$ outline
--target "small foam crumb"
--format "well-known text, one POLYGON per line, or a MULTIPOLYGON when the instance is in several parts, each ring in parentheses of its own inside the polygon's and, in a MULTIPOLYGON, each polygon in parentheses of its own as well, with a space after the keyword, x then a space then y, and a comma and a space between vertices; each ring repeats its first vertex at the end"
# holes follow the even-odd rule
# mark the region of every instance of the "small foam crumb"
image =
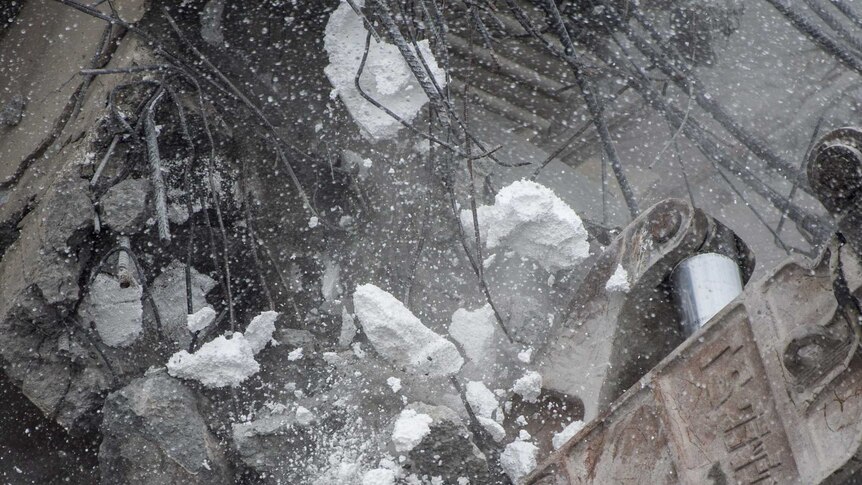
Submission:
POLYGON ((295 413, 295 418, 297 423, 302 426, 307 426, 313 422, 315 418, 314 414, 306 408, 302 406, 298 406, 295 413))
POLYGON ((465 387, 465 393, 467 401, 475 414, 479 416, 491 419, 494 413, 497 409, 499 405, 495 396, 482 382, 474 381, 469 381, 465 387))
POLYGON ((247 327, 244 334, 256 355, 259 352, 272 340, 272 336, 275 330, 275 322, 280 313, 273 311, 265 311, 254 317, 247 327))
POLYGON ((392 390, 393 393, 397 393, 402 388, 401 381, 399 378, 393 377, 389 377, 386 382, 392 390))
POLYGON ((624 267, 618 264, 617 268, 610 278, 606 281, 605 289, 610 292, 618 292, 627 293, 630 289, 630 284, 628 280, 628 274, 624 267))
POLYGON ((584 427, 585 423, 581 420, 576 420, 567 425, 562 431, 555 433, 552 439, 552 445, 555 450, 560 448, 579 432, 584 427))
POLYGON ((395 423, 392 435, 392 441, 395 447, 396 451, 404 453, 408 452, 415 448, 430 431, 430 425, 433 420, 429 415, 417 413, 414 409, 404 409, 400 414, 395 423))
POLYGON ((518 483, 521 479, 532 471, 537 466, 537 460, 538 448, 531 443, 519 439, 507 445, 500 456, 500 463, 503 470, 509 477, 513 483, 518 483))
POLYGON ((498 423, 492 419, 482 416, 477 416, 477 420, 482 427, 491 435, 492 439, 497 442, 501 442, 505 438, 506 434, 505 429, 498 423))
POLYGON ((190 332, 197 332, 205 329, 216 319, 216 311, 211 306, 205 306, 196 312, 187 316, 187 326, 190 332))
POLYGON ((303 358, 303 349, 304 348, 300 347, 295 349, 288 354, 288 360, 291 361, 295 361, 299 360, 303 358))
POLYGON ((529 364, 531 362, 533 350, 532 348, 528 348, 516 354, 519 361, 529 364))
POLYGON ((365 473, 362 478, 362 485, 395 485, 395 475, 393 471, 385 468, 378 468, 376 469, 370 470, 365 473))
POLYGON ((522 396, 523 399, 528 402, 536 402, 541 393, 542 385, 542 376, 538 373, 534 371, 528 371, 525 375, 515 381, 512 390, 516 393, 522 396))

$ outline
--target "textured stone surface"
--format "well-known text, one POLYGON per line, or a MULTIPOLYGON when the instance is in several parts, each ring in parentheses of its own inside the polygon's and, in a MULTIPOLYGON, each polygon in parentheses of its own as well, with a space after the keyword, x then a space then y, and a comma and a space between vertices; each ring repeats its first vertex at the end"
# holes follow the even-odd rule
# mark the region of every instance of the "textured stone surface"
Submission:
POLYGON ((104 225, 121 234, 133 234, 142 228, 149 212, 147 201, 149 189, 149 182, 145 179, 127 179, 110 188, 100 200, 101 220, 104 225))
POLYGON ((408 406, 417 412, 429 415, 433 420, 430 426, 430 433, 424 437, 420 443, 409 452, 410 470, 420 476, 440 476, 444 483, 458 483, 458 477, 468 478, 469 482, 479 484, 492 483, 487 459, 472 441, 473 437, 464 425, 455 411, 443 406, 432 406, 422 403, 415 403, 408 406))
POLYGON ((80 296, 79 282, 82 271, 90 259, 91 246, 88 238, 95 212, 87 193, 86 182, 78 177, 70 167, 65 167, 47 182, 47 189, 35 208, 20 222, 20 234, 3 255, 0 267, 0 351, 6 374, 36 406, 67 428, 91 428, 90 419, 101 404, 101 394, 110 385, 110 376, 88 339, 79 330, 71 330, 71 313, 80 296))
MULTIPOLYGON (((185 270, 182 263, 174 261, 152 282, 151 293, 160 314, 164 333, 174 343, 181 348, 187 348, 191 340, 191 336, 187 324, 187 312, 185 278, 185 270)), ((192 267, 192 289, 193 311, 197 311, 206 306, 205 296, 216 284, 215 280, 206 275, 200 273, 192 267)))
POLYGON ((109 395, 105 403, 102 427, 103 439, 100 449, 100 464, 103 484, 163 484, 174 483, 197 484, 224 484, 233 483, 232 473, 216 438, 209 430, 198 409, 198 396, 186 386, 161 371, 135 380, 122 389, 109 395))

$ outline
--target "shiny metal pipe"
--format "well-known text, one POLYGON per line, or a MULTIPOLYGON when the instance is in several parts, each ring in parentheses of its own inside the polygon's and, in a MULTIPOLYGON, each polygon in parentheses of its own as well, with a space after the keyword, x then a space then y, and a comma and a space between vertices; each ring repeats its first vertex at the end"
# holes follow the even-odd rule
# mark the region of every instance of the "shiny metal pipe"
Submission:
POLYGON ((740 268, 732 258, 716 253, 704 253, 687 258, 676 267, 672 274, 672 280, 674 296, 686 336, 691 335, 741 293, 743 286, 740 268))

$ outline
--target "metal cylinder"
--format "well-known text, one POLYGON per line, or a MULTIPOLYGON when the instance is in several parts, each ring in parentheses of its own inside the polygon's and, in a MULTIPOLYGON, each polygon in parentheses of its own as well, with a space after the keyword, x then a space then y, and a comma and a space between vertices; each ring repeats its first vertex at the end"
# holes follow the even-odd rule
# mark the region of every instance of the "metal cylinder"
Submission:
POLYGON ((680 263, 672 272, 672 280, 674 296, 681 319, 685 336, 691 335, 741 293, 743 286, 741 271, 736 261, 719 253, 705 253, 690 257, 680 263))

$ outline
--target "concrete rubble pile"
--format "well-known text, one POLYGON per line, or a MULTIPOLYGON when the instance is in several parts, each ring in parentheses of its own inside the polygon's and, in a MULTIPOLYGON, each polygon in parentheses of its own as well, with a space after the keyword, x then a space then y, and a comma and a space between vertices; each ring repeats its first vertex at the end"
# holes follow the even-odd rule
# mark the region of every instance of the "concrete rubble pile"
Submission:
MULTIPOLYGON (((118 27, 105 31, 105 23, 53 1, 30 0, 14 16, 42 28, 0 30, 0 45, 37 57, 0 73, 12 92, 50 67, 58 82, 32 88, 25 103, 13 95, 0 112, 0 353, 5 384, 62 429, 57 435, 89 443, 75 452, 76 469, 105 484, 226 483, 407 484, 614 483, 625 478, 671 483, 777 480, 832 484, 859 475, 862 397, 858 390, 858 333, 848 332, 859 309, 835 289, 835 257, 843 261, 844 288, 852 297, 862 286, 858 249, 833 242, 825 256, 813 262, 799 258, 780 266, 766 280, 754 281, 754 253, 732 229, 687 201, 669 198, 651 206, 619 231, 598 230, 549 187, 519 177, 477 197, 476 212, 450 202, 450 194, 429 170, 434 152, 367 109, 354 83, 365 83, 383 96, 409 91, 416 95, 401 106, 413 120, 427 102, 402 59, 376 59, 360 81, 328 65, 358 49, 333 54, 331 47, 372 37, 348 3, 314 4, 311 18, 288 17, 309 31, 302 37, 279 25, 279 48, 260 54, 252 34, 237 27, 273 14, 264 7, 211 0, 203 7, 168 1, 171 18, 213 59, 227 45, 255 61, 255 70, 227 61, 223 70, 265 108, 250 111, 241 97, 204 93, 179 70, 124 72, 123 67, 155 65, 188 48, 171 33, 160 47, 118 27), (679 263, 704 252, 731 259, 747 290, 693 338, 684 332, 670 280, 679 263), (72 37, 62 63, 39 39, 72 37), (80 77, 78 61, 105 47, 87 67, 123 70, 80 77), (278 79, 289 63, 308 65, 308 76, 278 79), (312 154, 278 155, 286 137, 312 154), (342 39, 323 21, 330 15, 344 26, 342 39), (56 133, 44 139, 43 119, 58 120, 56 133), (289 119, 299 111, 320 124, 289 119), (694 452, 691 435, 707 446, 694 452)), ((122 22, 164 34, 173 28, 149 1, 116 2, 122 22)), ((19 473, 0 456, 0 477, 63 475, 69 460, 48 460, 19 473)), ((376 49, 382 56, 399 54, 388 44, 376 49)), ((18 418, 12 408, 0 421, 18 418)))

